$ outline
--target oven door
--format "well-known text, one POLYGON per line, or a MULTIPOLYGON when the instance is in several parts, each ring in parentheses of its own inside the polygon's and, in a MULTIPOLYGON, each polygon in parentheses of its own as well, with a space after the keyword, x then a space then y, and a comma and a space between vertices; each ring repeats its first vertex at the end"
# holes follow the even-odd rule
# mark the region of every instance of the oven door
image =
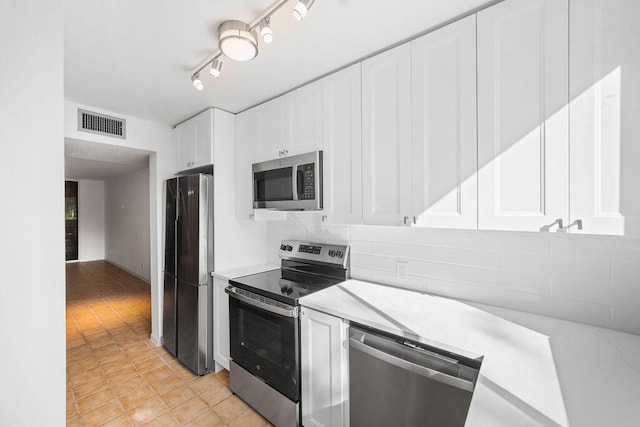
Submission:
POLYGON ((253 294, 249 292, 231 286, 225 290, 229 295, 230 349, 230 356, 233 361, 268 384, 294 402, 298 402, 300 393, 299 380, 299 336, 297 312, 297 308, 253 294))

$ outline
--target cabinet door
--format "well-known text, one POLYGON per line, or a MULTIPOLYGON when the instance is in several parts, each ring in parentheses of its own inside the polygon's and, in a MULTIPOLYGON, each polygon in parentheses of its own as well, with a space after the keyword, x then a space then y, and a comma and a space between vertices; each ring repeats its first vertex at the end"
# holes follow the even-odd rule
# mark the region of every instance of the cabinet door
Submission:
POLYGON ((313 426, 335 427, 348 426, 348 384, 347 325, 339 318, 306 308, 302 308, 300 317, 301 325, 301 398, 302 424, 308 427, 313 426))
POLYGON ((547 231, 555 220, 568 217, 568 4, 567 0, 507 0, 477 13, 478 75, 479 229, 547 231))
MULTIPOLYGON (((640 174, 637 162, 640 157, 640 121, 637 116, 640 108, 640 53, 637 46, 640 35, 637 19, 640 14, 640 2, 629 0, 584 0, 572 3, 570 11, 570 147, 570 193, 571 221, 582 220, 584 233, 625 235, 625 217, 640 215, 640 198, 637 193, 640 174)), ((578 232, 577 226, 571 226, 569 231, 578 232)))
POLYGON ((323 106, 322 101, 322 81, 318 80, 294 91, 284 96, 285 117, 283 119, 283 127, 284 136, 283 147, 285 156, 300 154, 322 149, 322 110, 323 106))
POLYGON ((196 138, 196 127, 194 123, 190 121, 187 121, 177 126, 174 131, 176 137, 175 138, 177 145, 177 170, 179 171, 187 169, 191 167, 195 157, 195 146, 194 142, 196 138))
POLYGON ((246 220, 253 219, 253 189, 252 164, 254 160, 255 146, 258 134, 258 118, 256 108, 255 108, 236 115, 235 160, 235 174, 236 178, 235 183, 236 217, 239 220, 246 220))
POLYGON ((214 277, 214 328, 214 361, 229 371, 230 350, 229 335, 229 303, 228 296, 225 291, 229 281, 214 277))
POLYGON ((193 167, 213 164, 213 109, 209 109, 200 114, 193 119, 195 127, 195 138, 193 143, 195 152, 193 160, 193 167))
POLYGON ((413 138, 413 211, 419 225, 436 227, 477 228, 477 175, 476 88, 476 17, 472 15, 411 42, 412 52, 412 116, 413 138))
POLYGON ((283 107, 283 98, 281 97, 267 102, 257 107, 256 108, 258 127, 256 150, 256 162, 278 158, 281 151, 284 150, 284 145, 282 127, 283 107))
POLYGON ((410 44, 405 44, 376 56, 362 62, 362 116, 363 219, 363 223, 388 225, 403 224, 403 219, 412 215, 411 164, 411 56, 410 44))
POLYGON ((360 224, 362 220, 362 181, 361 158, 361 68, 359 63, 323 79, 323 164, 324 168, 323 179, 323 200, 325 220, 332 223, 360 224))

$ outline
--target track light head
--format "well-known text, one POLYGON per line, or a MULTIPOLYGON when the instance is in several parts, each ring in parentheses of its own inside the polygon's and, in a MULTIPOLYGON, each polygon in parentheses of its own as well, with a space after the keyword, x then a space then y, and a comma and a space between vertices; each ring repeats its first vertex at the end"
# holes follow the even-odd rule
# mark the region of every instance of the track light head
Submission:
POLYGON ((198 91, 202 91, 204 87, 203 82, 200 80, 199 73, 196 73, 192 75, 191 80, 194 86, 198 91))
POLYGON ((294 7, 293 12, 293 17, 299 21, 302 21, 311 7, 314 1, 315 0, 299 0, 294 7))
POLYGON ((272 30, 270 24, 270 17, 268 16, 261 20, 259 25, 260 29, 260 33, 262 38, 264 42, 268 44, 272 42, 273 38, 272 30))
POLYGON ((209 74, 216 78, 220 77, 221 71, 222 65, 223 65, 222 61, 218 60, 219 59, 214 59, 211 64, 211 67, 209 71, 209 74))

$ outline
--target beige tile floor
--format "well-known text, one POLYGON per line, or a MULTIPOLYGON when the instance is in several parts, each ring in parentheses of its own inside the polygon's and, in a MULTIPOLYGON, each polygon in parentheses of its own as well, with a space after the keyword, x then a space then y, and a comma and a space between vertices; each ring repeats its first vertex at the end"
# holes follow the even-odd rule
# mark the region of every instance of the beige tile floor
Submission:
POLYGON ((228 372, 212 373, 199 377, 192 374, 161 347, 156 347, 150 340, 150 289, 147 283, 105 261, 66 264, 67 284, 67 385, 67 426, 124 426, 137 425, 160 426, 225 426, 234 427, 271 426, 266 420, 228 390, 228 372))

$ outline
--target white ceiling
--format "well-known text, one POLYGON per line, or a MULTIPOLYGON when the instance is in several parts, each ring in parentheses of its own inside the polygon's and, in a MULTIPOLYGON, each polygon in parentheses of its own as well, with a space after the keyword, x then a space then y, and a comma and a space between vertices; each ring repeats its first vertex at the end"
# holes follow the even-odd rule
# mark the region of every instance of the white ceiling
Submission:
POLYGON ((105 180, 130 173, 148 167, 149 153, 143 150, 111 145, 69 138, 65 138, 65 178, 70 179, 82 179, 105 180))
POLYGON ((296 0, 290 0, 272 18, 274 41, 269 45, 260 44, 260 54, 253 61, 242 63, 225 60, 220 78, 215 80, 203 72, 205 89, 198 93, 189 81, 193 71, 217 49, 217 26, 225 20, 234 19, 250 22, 275 2, 271 0, 65 0, 65 96, 68 100, 173 126, 210 106, 237 113, 374 53, 412 37, 495 0, 316 0, 304 21, 299 24, 290 14, 296 0))

